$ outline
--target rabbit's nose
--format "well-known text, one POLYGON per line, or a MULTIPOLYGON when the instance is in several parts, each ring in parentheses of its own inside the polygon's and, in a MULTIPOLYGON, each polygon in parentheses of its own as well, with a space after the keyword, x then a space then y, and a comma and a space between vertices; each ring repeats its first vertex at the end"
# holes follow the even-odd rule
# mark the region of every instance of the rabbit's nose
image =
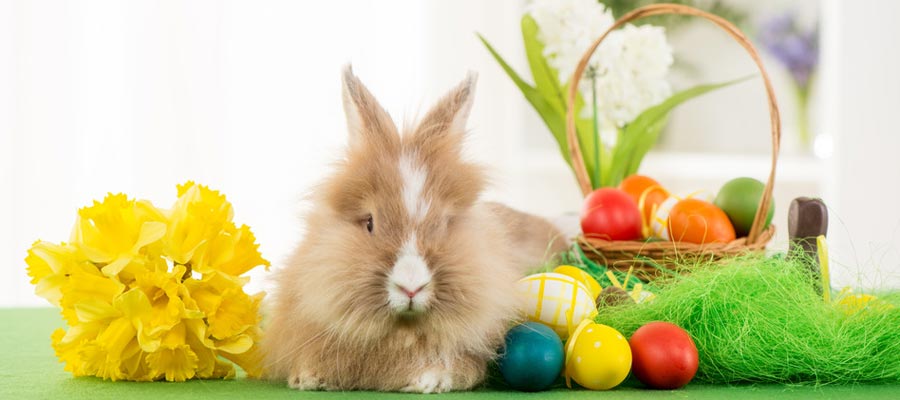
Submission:
POLYGON ((414 298, 422 289, 424 289, 427 284, 419 287, 415 289, 410 289, 404 286, 397 284, 395 284, 397 288, 407 295, 410 299, 414 298))

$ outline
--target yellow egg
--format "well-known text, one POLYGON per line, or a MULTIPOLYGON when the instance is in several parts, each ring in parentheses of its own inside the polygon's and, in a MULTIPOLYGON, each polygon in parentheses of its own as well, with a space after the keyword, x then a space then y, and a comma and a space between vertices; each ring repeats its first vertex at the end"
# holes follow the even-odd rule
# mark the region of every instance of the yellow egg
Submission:
POLYGON ((584 387, 593 390, 605 390, 613 388, 625 380, 631 369, 632 355, 629 343, 621 333, 608 326, 591 322, 581 325, 573 334, 573 338, 567 343, 565 375, 584 387))
POLYGON ((589 290, 592 297, 596 299, 599 295, 602 289, 599 283, 589 274, 580 268, 569 265, 561 265, 554 269, 553 272, 569 276, 585 285, 589 290))
POLYGON ((528 276, 518 281, 516 286, 520 301, 519 310, 531 321, 542 323, 550 327, 564 340, 569 337, 569 329, 575 327, 591 313, 596 311, 596 305, 589 289, 583 284, 570 276, 552 272, 550 273, 541 273, 528 276))

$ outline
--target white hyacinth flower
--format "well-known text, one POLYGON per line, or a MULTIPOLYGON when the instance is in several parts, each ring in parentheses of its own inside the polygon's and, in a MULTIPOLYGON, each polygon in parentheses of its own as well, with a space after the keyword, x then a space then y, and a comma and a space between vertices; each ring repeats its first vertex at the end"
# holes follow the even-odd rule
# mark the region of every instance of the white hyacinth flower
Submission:
POLYGON ((591 42, 611 26, 615 21, 611 13, 603 5, 594 0, 535 0, 528 6, 528 12, 539 26, 539 38, 545 46, 544 55, 552 66, 558 70, 560 82, 567 82, 581 57, 591 42))
MULTIPOLYGON (((672 49, 667 41, 664 28, 650 25, 636 26, 630 24, 610 34, 593 55, 589 64, 587 74, 581 81, 579 89, 586 103, 582 116, 589 118, 593 116, 592 97, 592 84, 596 84, 598 128, 604 143, 608 146, 614 145, 617 131, 646 109, 662 102, 671 95, 672 89, 666 78, 673 61, 672 49), (593 83, 590 74, 595 78, 593 83)), ((591 43, 612 26, 615 20, 611 12, 602 4, 594 0, 534 0, 527 10, 539 27, 539 38, 545 46, 544 54, 550 65, 558 70, 560 83, 568 83, 578 62, 591 43)))

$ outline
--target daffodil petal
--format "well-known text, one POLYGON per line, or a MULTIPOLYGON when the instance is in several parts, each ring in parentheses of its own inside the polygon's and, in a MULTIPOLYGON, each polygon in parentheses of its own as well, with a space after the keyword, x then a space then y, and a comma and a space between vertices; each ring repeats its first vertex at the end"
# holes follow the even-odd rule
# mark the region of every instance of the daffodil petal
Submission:
POLYGON ((104 275, 111 277, 115 277, 120 272, 132 261, 132 257, 125 256, 127 257, 121 257, 103 267, 101 270, 104 275))
POLYGON ((198 362, 198 358, 188 345, 180 345, 169 348, 163 347, 147 356, 147 362, 153 375, 164 376, 167 381, 171 381, 182 382, 195 376, 198 362))
POLYGON ((203 321, 197 320, 188 320, 184 322, 187 329, 192 335, 189 337, 192 337, 202 344, 204 347, 211 348, 215 347, 214 343, 209 337, 207 333, 207 325, 203 321))
POLYGON ((62 287, 68 279, 63 275, 54 274, 46 277, 35 283, 35 294, 47 300, 52 304, 59 306, 62 295, 62 287))
POLYGON ((262 356, 257 345, 247 351, 239 354, 234 354, 225 352, 221 352, 221 356, 233 362, 242 368, 246 372, 247 376, 252 378, 261 376, 263 372, 262 356))
POLYGON ((161 342, 161 337, 162 329, 147 329, 141 320, 136 321, 137 339, 139 345, 144 352, 153 352, 159 349, 161 342))
POLYGON ((132 249, 132 252, 136 253, 145 246, 161 239, 166 233, 167 226, 164 222, 150 221, 151 222, 146 222, 141 226, 139 235, 137 241, 132 249))
POLYGON ((62 289, 63 297, 61 300, 61 304, 64 309, 70 307, 86 298, 95 298, 108 301, 124 291, 126 286, 115 280, 102 276, 95 268, 92 272, 88 269, 73 269, 68 282, 62 289))
POLYGON ((115 318, 122 314, 110 304, 97 298, 87 298, 74 305, 77 317, 80 321, 87 322, 103 321, 115 318))
POLYGON ((216 349, 233 354, 240 354, 246 352, 253 346, 254 342, 250 335, 242 334, 217 342, 216 349))
MULTIPOLYGON (((217 379, 231 379, 235 377, 235 371, 234 366, 230 363, 221 360, 216 357, 214 369, 208 378, 217 379)), ((259 376, 258 374, 253 376, 259 376)))

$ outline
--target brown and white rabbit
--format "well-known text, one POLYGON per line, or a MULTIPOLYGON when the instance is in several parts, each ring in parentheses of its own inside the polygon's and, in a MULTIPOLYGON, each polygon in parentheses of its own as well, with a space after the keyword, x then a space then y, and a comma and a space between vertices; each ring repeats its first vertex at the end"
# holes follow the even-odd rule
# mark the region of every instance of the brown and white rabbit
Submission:
POLYGON ((287 380, 290 387, 302 390, 375 390, 431 393, 470 389, 483 381, 486 367, 500 345, 510 322, 516 319, 514 284, 528 268, 537 266, 549 255, 565 246, 557 230, 545 220, 496 204, 477 201, 486 181, 483 170, 460 156, 466 121, 472 105, 476 79, 473 73, 441 100, 414 129, 401 135, 388 115, 348 66, 343 73, 343 96, 349 131, 349 149, 337 171, 314 191, 305 239, 275 278, 276 285, 263 341, 267 374, 272 379, 287 380))

